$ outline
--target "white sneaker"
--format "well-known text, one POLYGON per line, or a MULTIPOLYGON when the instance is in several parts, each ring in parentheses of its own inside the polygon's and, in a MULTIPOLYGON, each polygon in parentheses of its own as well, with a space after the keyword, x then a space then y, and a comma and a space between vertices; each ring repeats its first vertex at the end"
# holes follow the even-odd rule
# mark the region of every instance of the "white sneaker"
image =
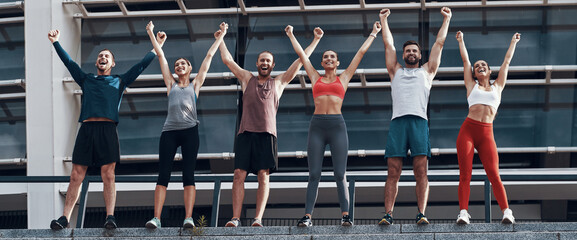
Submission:
POLYGON ((457 224, 470 224, 470 220, 471 216, 469 215, 467 210, 465 209, 461 209, 460 212, 456 221, 457 224))
POLYGON ((512 213, 512 210, 508 208, 504 210, 503 214, 502 223, 505 224, 510 224, 515 223, 515 219, 512 213))

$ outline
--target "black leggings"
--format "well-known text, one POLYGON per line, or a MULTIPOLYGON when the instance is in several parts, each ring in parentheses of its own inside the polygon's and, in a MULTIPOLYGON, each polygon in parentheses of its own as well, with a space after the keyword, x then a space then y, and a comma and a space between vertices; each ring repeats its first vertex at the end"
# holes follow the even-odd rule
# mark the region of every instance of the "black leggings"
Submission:
POLYGON ((157 185, 161 185, 167 187, 170 179, 174 158, 178 147, 181 146, 183 174, 182 172, 183 186, 195 185, 194 174, 199 146, 199 141, 198 126, 182 130, 166 131, 162 132, 160 139, 159 150, 159 173, 157 183, 157 185))

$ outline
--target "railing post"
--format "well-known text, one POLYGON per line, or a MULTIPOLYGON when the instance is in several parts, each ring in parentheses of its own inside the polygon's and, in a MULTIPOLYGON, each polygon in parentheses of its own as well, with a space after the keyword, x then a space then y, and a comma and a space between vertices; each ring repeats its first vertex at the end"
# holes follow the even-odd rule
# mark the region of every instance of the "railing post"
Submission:
POLYGON ((217 227, 218 223, 219 209, 220 196, 221 190, 221 180, 220 179, 216 180, 215 180, 214 184, 213 197, 212 209, 211 218, 211 222, 210 226, 213 227, 217 227))
POLYGON ((355 180, 353 179, 349 181, 349 216, 350 216, 353 221, 354 219, 354 215, 355 197, 355 180))
POLYGON ((491 185, 489 180, 485 178, 484 182, 484 186, 485 204, 485 222, 487 223, 491 223, 491 185))
POLYGON ((82 189, 81 189, 79 205, 77 218, 76 227, 77 228, 83 228, 86 207, 87 197, 89 185, 89 181, 87 177, 85 177, 82 183, 82 189))

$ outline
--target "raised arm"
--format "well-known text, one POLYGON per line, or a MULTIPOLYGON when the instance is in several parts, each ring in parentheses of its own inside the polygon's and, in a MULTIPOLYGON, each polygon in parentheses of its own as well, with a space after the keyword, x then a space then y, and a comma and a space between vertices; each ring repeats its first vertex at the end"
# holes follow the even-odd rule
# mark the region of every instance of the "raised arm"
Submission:
POLYGON ((169 94, 172 86, 175 81, 173 76, 168 65, 168 63, 163 51, 162 47, 159 43, 157 39, 165 39, 160 41, 164 42, 168 38, 164 32, 159 32, 155 38, 154 31, 154 25, 152 21, 150 21, 147 26, 146 29, 149 37, 157 56, 158 56, 159 60, 160 67, 165 85, 167 88, 167 95, 169 94))
POLYGON ((225 43, 226 42, 222 41, 219 46, 222 61, 231 71, 239 81, 241 84, 242 89, 244 93, 244 91, 248 82, 253 75, 249 71, 242 68, 234 61, 234 59, 227 48, 225 43))
POLYGON ((200 89, 204 82, 208 71, 210 67, 211 63, 213 57, 220 45, 223 39, 226 34, 228 28, 228 24, 223 21, 220 25, 220 30, 216 31, 214 35, 216 40, 209 49, 199 69, 198 73, 193 81, 195 92, 198 97, 200 89))
POLYGON ((495 86, 496 84, 502 90, 505 86, 508 74, 508 69, 511 61, 515 52, 516 45, 520 40, 521 34, 519 33, 515 33, 512 38, 511 41, 510 45, 504 59, 504 61, 501 66, 498 76, 495 82, 495 86))
POLYGON ((385 48, 386 67, 391 80, 392 82, 394 75, 398 69, 403 67, 398 63, 396 54, 396 50, 394 44, 394 40, 388 24, 388 18, 391 13, 390 9, 382 9, 379 14, 379 16, 382 28, 382 35, 385 48))
MULTIPOLYGON (((282 90, 296 77, 297 71, 301 68, 302 64, 301 60, 302 58, 299 54, 299 59, 296 59, 287 70, 287 71, 277 76, 274 80, 280 80, 281 84, 280 86, 279 93, 282 93, 282 90)), ((317 46, 324 33, 321 28, 318 27, 314 29, 314 37, 312 41, 308 47, 304 51, 304 57, 310 63, 309 58, 312 53, 317 46)), ((311 64, 309 69, 305 69, 310 78, 309 72, 311 69, 315 71, 311 64)), ((295 45, 292 38, 290 43, 293 43, 293 49, 295 45)), ((296 44, 302 49, 297 40, 296 44)), ((318 72, 316 76, 315 81, 318 79, 318 72)), ((291 36, 292 34, 292 25, 291 27, 291 36)), ((287 30, 285 27, 285 31, 287 30)), ((287 31, 287 35, 289 34, 287 31)), ((295 37, 294 41, 296 41, 295 37)), ((310 80, 313 81, 313 79, 310 80)))
POLYGON ((441 55, 444 44, 446 39, 450 21, 452 14, 451 9, 447 7, 441 8, 441 13, 444 18, 442 25, 438 32, 436 40, 431 50, 428 62, 423 65, 423 68, 429 73, 431 82, 440 65, 441 61, 441 55))
POLYGON ((72 77, 78 85, 82 86, 86 73, 83 72, 78 64, 72 60, 72 59, 68 54, 61 46, 58 41, 60 34, 59 30, 50 30, 48 34, 48 38, 53 45, 58 55, 63 63, 70 73, 72 77))
POLYGON ((460 54, 462 59, 463 65, 464 79, 464 83, 467 90, 467 96, 468 96, 472 88, 475 84, 475 80, 473 79, 473 75, 471 65, 468 54, 465 44, 464 39, 464 35, 461 31, 457 31, 456 38, 458 42, 459 46, 460 54))
MULTIPOLYGON (((289 24, 285 29, 285 31, 290 40, 295 51, 299 57, 300 61, 303 65, 307 74, 313 85, 318 78, 319 80, 320 75, 317 70, 313 67, 310 61, 309 57, 302 48, 300 44, 293 34, 293 27, 289 24)), ((317 29, 320 34, 321 38, 322 36, 322 31, 320 28, 315 28, 315 40, 317 36, 317 29)))
POLYGON ((354 74, 364 55, 368 50, 371 45, 376 37, 380 30, 381 32, 381 25, 379 21, 377 21, 373 24, 373 28, 371 33, 363 44, 357 52, 349 65, 345 70, 339 77, 343 83, 346 89, 350 80, 354 74))

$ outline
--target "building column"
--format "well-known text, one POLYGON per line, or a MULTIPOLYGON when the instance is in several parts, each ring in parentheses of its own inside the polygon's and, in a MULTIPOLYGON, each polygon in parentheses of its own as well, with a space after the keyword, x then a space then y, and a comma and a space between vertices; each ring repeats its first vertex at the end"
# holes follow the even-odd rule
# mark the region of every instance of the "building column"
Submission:
MULTIPOLYGON (((64 6, 61 0, 27 0, 25 7, 25 60, 26 90, 26 106, 27 176, 58 176, 70 174, 71 164, 63 162, 64 157, 71 156, 73 146, 78 125, 77 121, 80 107, 80 98, 73 95, 73 90, 77 88, 76 84, 63 83, 63 78, 70 75, 58 57, 47 37, 48 31, 52 29, 59 29, 61 33, 60 40, 61 44, 75 60, 80 60, 80 20, 74 19, 72 14, 76 7, 70 5, 64 6)), ((64 200, 64 196, 59 193, 61 186, 66 187, 67 183, 29 183, 28 187, 27 204, 29 229, 47 229, 51 220, 62 215, 64 200)))

